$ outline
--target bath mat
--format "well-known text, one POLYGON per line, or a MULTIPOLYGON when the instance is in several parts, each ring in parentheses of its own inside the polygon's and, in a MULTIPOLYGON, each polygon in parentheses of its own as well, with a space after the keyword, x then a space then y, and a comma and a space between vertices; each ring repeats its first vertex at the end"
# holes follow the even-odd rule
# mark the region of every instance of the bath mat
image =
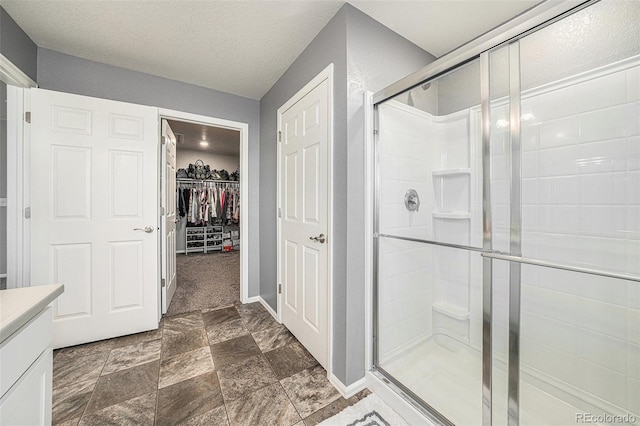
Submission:
POLYGON ((327 419, 317 426, 409 426, 405 420, 375 394, 371 394, 353 405, 347 408, 336 415, 327 419))

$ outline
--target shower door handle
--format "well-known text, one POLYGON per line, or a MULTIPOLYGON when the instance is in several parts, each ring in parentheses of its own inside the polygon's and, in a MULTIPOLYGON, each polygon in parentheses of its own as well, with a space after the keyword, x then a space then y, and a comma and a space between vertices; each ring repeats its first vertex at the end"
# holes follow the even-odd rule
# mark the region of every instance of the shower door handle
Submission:
POLYGON ((326 241, 325 236, 324 234, 320 234, 318 237, 309 237, 310 240, 315 241, 320 243, 324 243, 326 241))

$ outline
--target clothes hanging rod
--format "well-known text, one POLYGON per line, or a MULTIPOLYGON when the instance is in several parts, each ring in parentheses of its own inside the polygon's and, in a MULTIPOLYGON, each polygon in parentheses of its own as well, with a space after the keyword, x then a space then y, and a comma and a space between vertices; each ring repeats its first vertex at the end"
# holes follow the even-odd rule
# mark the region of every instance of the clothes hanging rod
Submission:
POLYGON ((205 180, 197 179, 181 178, 177 178, 176 181, 178 183, 217 183, 238 184, 240 183, 239 181, 223 180, 205 180))

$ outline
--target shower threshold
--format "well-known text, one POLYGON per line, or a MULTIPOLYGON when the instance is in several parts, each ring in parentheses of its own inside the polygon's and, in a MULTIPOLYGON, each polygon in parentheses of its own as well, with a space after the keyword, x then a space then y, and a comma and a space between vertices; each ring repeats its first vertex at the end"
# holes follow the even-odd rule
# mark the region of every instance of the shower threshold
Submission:
MULTIPOLYGON (((429 339, 415 346, 405 353, 391 360, 380 364, 383 370, 457 426, 477 426, 482 423, 481 376, 482 361, 480 352, 473 348, 458 342, 441 344, 434 339, 429 339)), ((603 414, 604 411, 574 396, 564 398, 549 392, 551 387, 534 378, 528 381, 525 377, 520 386, 520 425, 528 426, 576 424, 577 417, 580 413, 603 414)), ((494 368, 493 381, 493 396, 492 425, 507 425, 507 383, 506 370, 502 366, 494 368)), ((449 338, 445 336, 437 336, 439 341, 449 338)))

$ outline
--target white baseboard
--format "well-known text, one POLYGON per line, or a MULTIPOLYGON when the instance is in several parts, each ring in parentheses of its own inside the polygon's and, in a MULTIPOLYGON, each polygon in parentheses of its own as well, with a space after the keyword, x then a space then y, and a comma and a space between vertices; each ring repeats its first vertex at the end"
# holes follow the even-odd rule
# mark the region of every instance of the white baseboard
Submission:
POLYGON ((330 383, 336 388, 345 399, 347 399, 353 396, 366 388, 366 381, 365 377, 355 382, 348 386, 344 385, 334 374, 330 374, 329 379, 330 383))
POLYGON ((252 303, 259 302, 261 298, 260 296, 251 296, 253 297, 248 297, 245 302, 242 302, 246 304, 252 303))
POLYGON ((258 295, 259 296, 254 296, 247 298, 245 302, 246 304, 259 302, 274 318, 277 322, 277 313, 271 307, 262 297, 258 295))
POLYGON ((276 321, 278 321, 277 314, 275 310, 260 296, 256 296, 258 297, 258 300, 263 306, 273 317, 276 321))

